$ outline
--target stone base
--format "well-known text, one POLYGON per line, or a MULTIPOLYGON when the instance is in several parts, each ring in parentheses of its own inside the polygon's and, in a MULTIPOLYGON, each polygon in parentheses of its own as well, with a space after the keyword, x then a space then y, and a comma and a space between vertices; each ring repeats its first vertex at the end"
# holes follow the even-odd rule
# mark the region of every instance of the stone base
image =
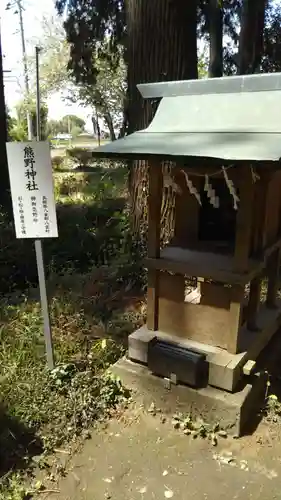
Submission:
POLYGON ((249 419, 254 416, 261 407, 264 400, 266 381, 264 376, 260 374, 253 375, 240 391, 235 393, 230 393, 209 386, 202 389, 194 389, 187 386, 179 385, 171 385, 169 389, 165 388, 163 379, 150 373, 147 367, 132 361, 126 358, 123 358, 111 367, 111 371, 117 376, 119 376, 124 386, 133 391, 137 399, 147 407, 154 401, 157 408, 167 414, 173 414, 179 412, 186 413, 190 413, 196 416, 201 416, 203 420, 209 423, 218 423, 224 428, 228 429, 229 433, 239 436, 242 434, 249 419))
POLYGON ((185 338, 181 338, 158 330, 157 331, 149 330, 146 324, 128 336, 128 355, 131 360, 140 363, 147 364, 148 343, 155 337, 162 340, 175 343, 188 349, 195 350, 206 355, 209 369, 208 380, 208 385, 224 390, 232 392, 236 391, 244 378, 244 367, 249 360, 252 364, 266 347, 281 324, 281 301, 278 301, 278 307, 274 309, 270 309, 264 306, 261 309, 258 316, 259 331, 252 332, 243 327, 240 333, 243 343, 243 352, 236 354, 232 354, 220 348, 185 338))

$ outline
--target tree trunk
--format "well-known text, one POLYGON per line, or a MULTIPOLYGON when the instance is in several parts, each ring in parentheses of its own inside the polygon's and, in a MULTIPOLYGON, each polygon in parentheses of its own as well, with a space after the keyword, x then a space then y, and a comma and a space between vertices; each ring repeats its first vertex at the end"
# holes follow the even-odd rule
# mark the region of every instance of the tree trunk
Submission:
POLYGON ((91 118, 93 126, 94 135, 98 138, 98 144, 100 147, 101 139, 101 134, 99 122, 97 111, 96 108, 94 112, 94 113, 91 118))
POLYGON ((261 71, 260 67, 263 49, 263 33, 267 0, 244 0, 243 5, 241 19, 241 27, 239 41, 238 70, 239 74, 249 74, 261 71))
MULTIPOLYGON (((128 119, 128 133, 147 127, 151 121, 155 110, 155 104, 148 100, 143 100, 136 86, 141 83, 188 79, 197 78, 197 0, 182 2, 182 0, 126 0, 127 33, 128 37, 126 56, 128 67, 128 100, 126 108, 126 115, 128 119)), ((130 191, 132 196, 133 210, 137 222, 143 213, 146 206, 146 200, 143 188, 147 180, 147 170, 145 162, 136 162, 130 173, 130 191)))
POLYGON ((0 205, 9 216, 11 216, 12 212, 11 198, 10 193, 10 187, 8 170, 7 155, 6 151, 7 131, 7 120, 4 93, 3 63, 2 55, 1 42, 1 33, 0 36, 0 164, 1 172, 0 195, 0 205))
POLYGON ((209 0, 209 6, 208 12, 209 22, 210 44, 210 48, 209 69, 208 71, 209 77, 221 77, 223 74, 223 45, 222 41, 223 35, 223 14, 222 9, 220 6, 219 0, 209 0))
POLYGON ((110 112, 104 111, 103 116, 105 122, 108 128, 110 135, 111 141, 115 141, 116 139, 113 122, 110 112))
POLYGON ((128 62, 128 74, 129 100, 128 107, 129 133, 148 126, 152 118, 153 114, 151 103, 142 99, 136 85, 142 83, 197 78, 197 63, 196 16, 197 12, 196 1, 188 2, 183 7, 181 0, 127 0, 126 7, 126 14, 128 30, 128 40, 126 57, 128 62))

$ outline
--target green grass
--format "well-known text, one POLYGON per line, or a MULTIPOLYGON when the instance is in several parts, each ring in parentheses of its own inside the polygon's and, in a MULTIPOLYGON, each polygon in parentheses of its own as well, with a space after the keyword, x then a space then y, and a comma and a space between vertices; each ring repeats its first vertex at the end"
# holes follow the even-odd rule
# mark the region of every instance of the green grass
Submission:
MULTIPOLYGON (((4 479, 0 488, 0 498, 6 498, 11 489, 10 482, 19 471, 29 473, 39 464, 44 464, 49 453, 63 444, 74 442, 81 437, 87 437, 89 429, 94 421, 104 416, 128 395, 119 382, 105 373, 105 369, 123 353, 122 345, 110 339, 104 340, 94 339, 92 335, 93 327, 73 299, 65 294, 59 298, 54 298, 51 303, 56 369, 50 372, 46 368, 40 309, 39 304, 25 302, 20 306, 1 305, 1 320, 0 381, 1 392, 0 469, 4 479)), ((15 487, 20 486, 17 480, 15 487)))
POLYGON ((0 287, 6 293, 0 304, 0 475, 0 500, 19 500, 25 498, 28 488, 23 479, 30 476, 35 466, 45 464, 47 455, 56 448, 86 436, 94 421, 105 416, 126 394, 120 383, 107 375, 106 368, 124 352, 128 334, 143 323, 145 311, 142 296, 145 279, 141 262, 142 245, 132 237, 126 190, 127 174, 126 167, 98 166, 91 174, 55 174, 55 186, 60 237, 44 243, 44 247, 53 332, 56 368, 53 372, 47 371, 40 308, 38 300, 37 277, 33 242, 15 240, 13 227, 3 215, 0 221, 0 287))
MULTIPOLYGON (((97 265, 109 265, 117 259, 130 262, 137 273, 140 269, 140 263, 138 255, 138 245, 133 240, 131 234, 125 187, 127 176, 126 168, 121 167, 115 170, 102 169, 90 174, 55 174, 55 188, 57 200, 57 214, 60 237, 44 242, 44 252, 48 274, 54 272, 63 274, 65 269, 81 272, 87 272, 97 265)), ((33 242, 25 240, 16 240, 12 223, 8 223, 4 216, 0 220, 0 285, 2 292, 9 293, 17 289, 21 289, 37 283, 37 274, 33 242)))
MULTIPOLYGON (((26 302, 19 306, 10 306, 3 304, 0 310, 2 327, 1 334, 1 404, 7 416, 17 420, 30 431, 36 434, 36 439, 41 439, 43 450, 49 450, 76 435, 98 415, 100 402, 97 397, 103 385, 103 380, 98 374, 121 354, 123 348, 110 340, 102 349, 100 340, 94 340, 91 336, 92 326, 85 317, 82 310, 77 309, 69 296, 65 295, 59 298, 54 298, 51 303, 55 356, 57 369, 50 373, 46 368, 45 352, 39 304, 26 302), (82 397, 83 387, 86 392, 82 397)), ((7 446, 1 448, 7 456, 7 446)), ((17 443, 11 442, 13 452, 17 443)))

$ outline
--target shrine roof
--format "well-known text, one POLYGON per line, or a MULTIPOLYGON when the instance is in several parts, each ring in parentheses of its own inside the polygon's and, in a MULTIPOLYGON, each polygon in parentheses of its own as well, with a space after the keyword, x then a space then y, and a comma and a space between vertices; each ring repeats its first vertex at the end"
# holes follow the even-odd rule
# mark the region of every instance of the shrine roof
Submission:
POLYGON ((93 156, 124 159, 130 158, 143 159, 154 157, 161 159, 185 158, 190 157, 230 160, 265 161, 279 161, 281 154, 281 73, 275 73, 196 80, 147 84, 139 84, 138 88, 144 98, 162 98, 151 124, 147 128, 102 146, 93 150, 93 156))

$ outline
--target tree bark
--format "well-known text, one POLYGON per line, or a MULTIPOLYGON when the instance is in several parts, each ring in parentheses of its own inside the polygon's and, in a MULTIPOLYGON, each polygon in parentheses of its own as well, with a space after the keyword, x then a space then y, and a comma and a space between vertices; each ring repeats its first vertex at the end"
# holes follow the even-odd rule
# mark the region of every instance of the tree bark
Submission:
POLYGON ((8 170, 7 155, 6 151, 7 131, 7 121, 4 91, 3 63, 2 55, 1 38, 1 32, 0 34, 0 164, 1 172, 0 195, 0 205, 9 216, 13 215, 12 214, 12 209, 10 191, 10 187, 8 170))
POLYGON ((261 71, 260 70, 261 61, 263 50, 263 35, 267 0, 244 0, 243 5, 241 19, 241 27, 239 40, 238 71, 239 74, 249 74, 261 71))
POLYGON ((92 113, 91 121, 92 120, 94 134, 98 139, 98 144, 100 147, 101 139, 101 134, 99 122, 97 111, 95 108, 93 115, 92 113))
POLYGON ((153 107, 151 102, 143 101, 136 86, 141 83, 197 78, 197 50, 196 31, 197 25, 196 20, 197 10, 196 1, 186 2, 179 0, 126 0, 126 15, 128 34, 127 52, 129 99, 128 107, 129 133, 148 126, 153 116, 153 107))
POLYGON ((115 134, 113 122, 110 112, 106 112, 106 110, 103 115, 104 120, 108 128, 110 135, 111 141, 115 141, 116 140, 116 136, 115 134))
MULTIPOLYGON (((128 100, 125 112, 128 120, 128 134, 147 127, 152 120, 157 103, 150 100, 143 100, 137 88, 137 84, 144 83, 174 80, 193 79, 198 77, 197 62, 197 0, 182 2, 182 0, 126 0, 127 35, 128 37, 126 55, 125 55, 128 65, 128 100)), ((146 206, 146 200, 143 187, 147 180, 147 173, 146 162, 136 162, 130 173, 130 191, 132 196, 133 212, 137 221, 144 211, 146 206)))
POLYGON ((209 6, 208 12, 209 22, 210 44, 210 48, 209 69, 208 71, 209 77, 221 77, 223 74, 223 45, 222 41, 223 35, 223 12, 219 2, 219 0, 209 0, 209 6))

